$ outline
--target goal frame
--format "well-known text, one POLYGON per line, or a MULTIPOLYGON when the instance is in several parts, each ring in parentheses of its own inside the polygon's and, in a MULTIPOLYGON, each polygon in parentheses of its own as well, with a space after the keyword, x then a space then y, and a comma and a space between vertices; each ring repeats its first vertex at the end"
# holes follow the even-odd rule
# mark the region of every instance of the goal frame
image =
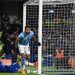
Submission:
MULTIPOLYGON (((41 65, 42 59, 41 61, 42 57, 42 18, 43 13, 42 15, 43 5, 44 4, 43 0, 31 0, 27 1, 27 2, 23 4, 23 31, 24 31, 26 24, 26 6, 28 5, 39 5, 39 12, 38 25, 38 40, 41 44, 41 46, 38 47, 38 65, 39 63, 38 68, 38 74, 41 74, 42 72, 42 63, 41 65), (32 2, 37 1, 38 1, 38 4, 32 2), (33 4, 31 4, 31 3, 32 3, 33 4)), ((61 2, 57 3, 50 3, 52 2, 48 3, 48 5, 51 4, 49 5, 56 4, 62 4, 75 3, 75 0, 64 0, 66 2, 60 3, 61 2)), ((49 0, 52 1, 54 0, 49 0)), ((58 1, 60 0, 55 0, 58 1)), ((46 1, 47 0, 45 0, 45 1, 46 1)), ((62 0, 61 0, 61 1, 62 1, 62 0)))

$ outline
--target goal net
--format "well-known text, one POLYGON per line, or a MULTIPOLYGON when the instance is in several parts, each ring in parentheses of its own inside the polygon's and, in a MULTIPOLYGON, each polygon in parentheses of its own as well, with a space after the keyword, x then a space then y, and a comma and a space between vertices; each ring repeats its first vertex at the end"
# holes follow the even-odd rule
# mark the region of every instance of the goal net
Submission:
POLYGON ((23 7, 23 29, 25 25, 30 25, 32 30, 35 32, 35 35, 37 39, 38 39, 40 43, 41 41, 41 46, 39 47, 35 46, 34 44, 30 43, 31 51, 31 57, 30 61, 33 62, 39 61, 38 62, 38 72, 39 74, 42 73, 54 75, 67 74, 67 75, 70 74, 75 74, 75 44, 75 1, 73 0, 42 0, 44 1, 38 0, 30 0, 24 4, 23 7))

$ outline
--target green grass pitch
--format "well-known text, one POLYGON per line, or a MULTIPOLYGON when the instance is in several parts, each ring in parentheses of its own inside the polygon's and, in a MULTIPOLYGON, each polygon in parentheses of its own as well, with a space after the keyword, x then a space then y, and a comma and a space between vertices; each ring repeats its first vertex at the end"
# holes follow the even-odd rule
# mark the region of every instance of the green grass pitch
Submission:
MULTIPOLYGON (((27 74, 15 73, 0 73, 0 75, 39 75, 37 74, 27 74)), ((69 72, 64 73, 58 72, 60 73, 55 72, 57 73, 52 73, 40 74, 43 75, 55 75, 60 74, 58 75, 64 74, 68 75, 69 74, 70 75, 72 75, 70 74, 75 75, 75 73, 67 73, 69 72)))
POLYGON ((0 73, 0 75, 39 75, 37 74, 27 74, 15 73, 0 73))

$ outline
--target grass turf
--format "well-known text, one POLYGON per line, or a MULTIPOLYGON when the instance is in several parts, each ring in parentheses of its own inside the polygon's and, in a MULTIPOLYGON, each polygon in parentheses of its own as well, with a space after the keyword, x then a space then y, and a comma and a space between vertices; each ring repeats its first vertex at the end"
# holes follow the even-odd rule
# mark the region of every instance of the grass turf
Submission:
MULTIPOLYGON (((52 73, 40 74, 43 75, 63 75, 61 74, 65 75, 63 74, 68 75, 75 75, 75 73, 64 73, 58 72, 60 73, 55 72, 57 73, 52 73)), ((27 74, 15 73, 0 73, 0 75, 39 75, 37 74, 27 74)))
POLYGON ((27 74, 15 73, 0 73, 0 75, 39 75, 37 74, 27 74))

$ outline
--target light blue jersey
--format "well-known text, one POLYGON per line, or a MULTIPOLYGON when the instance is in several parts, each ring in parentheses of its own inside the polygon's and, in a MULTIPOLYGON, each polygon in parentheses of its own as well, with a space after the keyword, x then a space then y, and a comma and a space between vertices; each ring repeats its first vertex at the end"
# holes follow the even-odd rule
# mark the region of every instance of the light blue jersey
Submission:
POLYGON ((31 32, 27 35, 25 32, 20 33, 20 35, 18 37, 19 41, 19 45, 24 45, 24 46, 29 44, 30 41, 33 36, 34 36, 34 32, 33 31, 29 31, 31 32))

